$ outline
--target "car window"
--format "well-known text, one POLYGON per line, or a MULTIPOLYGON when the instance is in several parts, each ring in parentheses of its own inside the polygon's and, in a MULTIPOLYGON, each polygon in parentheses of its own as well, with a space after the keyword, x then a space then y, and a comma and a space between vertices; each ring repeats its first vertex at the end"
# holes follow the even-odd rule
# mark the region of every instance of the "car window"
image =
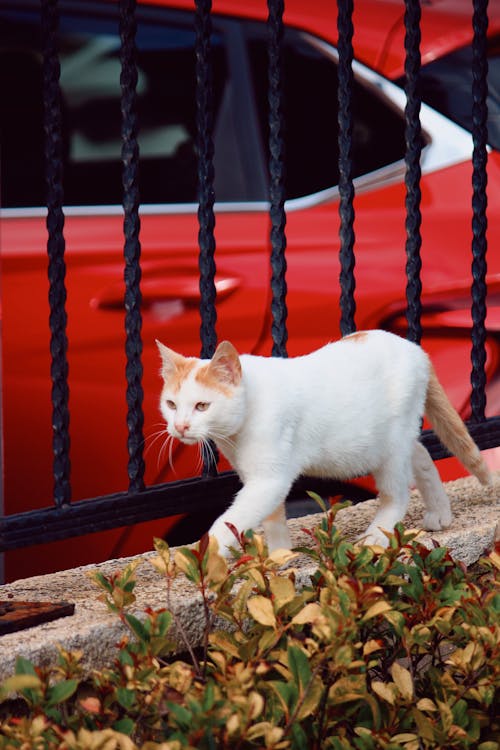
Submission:
MULTIPOLYGON (((420 75, 421 94, 424 102, 472 133, 472 47, 468 45, 423 66, 420 75)), ((495 149, 500 149, 500 37, 493 37, 488 42, 488 94, 487 98, 488 112, 487 126, 488 130, 488 141, 495 149)), ((400 85, 404 85, 404 77, 396 81, 400 85)))
MULTIPOLYGON (((336 62, 308 41, 308 37, 288 28, 284 43, 284 133, 286 160, 285 190, 287 199, 310 195, 338 184, 338 79, 336 62)), ((405 153, 404 122, 403 115, 372 89, 355 78, 352 99, 353 125, 352 156, 353 160, 353 177, 358 177, 402 159, 405 153)), ((257 37, 258 33, 254 27, 249 34, 249 45, 264 142, 268 142, 267 56, 265 39, 257 37)))
MULTIPOLYGON (((117 19, 104 16, 100 15, 63 12, 60 22, 59 47, 61 75, 64 156, 64 198, 67 205, 121 204, 121 177, 120 44, 117 19)), ((141 200, 146 203, 195 202, 197 198, 196 130, 194 28, 191 14, 163 15, 161 24, 141 18, 137 33, 137 102, 139 129, 141 200)), ((39 33, 39 13, 0 9, 0 88, 2 95, 1 134, 2 152, 2 206, 44 205, 42 66, 39 33)), ((215 32, 212 39, 215 120, 217 119, 228 77, 223 37, 215 32)))
MULTIPOLYGON (((59 44, 61 70, 64 201, 66 205, 120 205, 122 198, 120 83, 120 46, 116 8, 98 3, 61 0, 59 44)), ((139 178, 140 199, 143 204, 197 203, 197 179, 194 24, 192 13, 139 6, 137 40, 137 97, 140 157, 139 178)), ((267 145, 268 141, 267 54, 265 23, 214 17, 212 41, 214 102, 215 192, 218 202, 264 201, 268 199, 267 145)), ((8 207, 44 205, 43 113, 39 7, 33 0, 0 0, 1 182, 1 206, 8 207)), ((285 190, 287 199, 310 195, 338 184, 337 66, 334 58, 312 44, 309 37, 289 28, 285 35, 284 60, 284 100, 286 169, 285 190)), ((353 165, 355 178, 403 159, 405 147, 403 115, 373 88, 356 79, 354 87, 353 165)))

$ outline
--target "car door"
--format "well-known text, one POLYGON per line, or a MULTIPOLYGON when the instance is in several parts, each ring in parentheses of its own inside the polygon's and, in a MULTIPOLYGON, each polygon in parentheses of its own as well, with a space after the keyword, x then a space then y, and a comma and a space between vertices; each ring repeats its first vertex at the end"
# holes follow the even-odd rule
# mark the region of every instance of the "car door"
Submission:
MULTIPOLYGON (((120 65, 117 9, 112 4, 62 2, 59 35, 63 127, 65 224, 72 489, 74 501, 127 489, 123 229, 120 122, 120 65)), ((196 451, 174 450, 171 467, 164 451, 157 405, 160 385, 156 338, 188 355, 200 354, 200 301, 198 259, 197 176, 194 29, 194 14, 144 6, 138 9, 137 54, 137 93, 140 156, 142 308, 146 473, 147 484, 197 474, 200 467, 196 451)), ((12 513, 50 504, 52 493, 52 457, 47 264, 43 172, 43 113, 38 3, 0 2, 2 74, 4 89, 18 92, 3 115, 2 142, 2 200, 3 408, 5 459, 5 512, 12 513)), ((222 204, 216 220, 217 268, 217 335, 232 340, 241 351, 254 351, 262 338, 268 302, 269 224, 264 201, 266 179, 258 133, 253 124, 252 100, 245 95, 245 65, 238 59, 237 26, 226 19, 215 23, 212 44, 214 103, 214 139, 217 146, 215 192, 222 204)), ((108 537, 100 556, 107 557, 113 546, 108 537)), ((101 545, 96 535, 90 544, 101 545)), ((71 565, 79 561, 72 553, 71 565)))

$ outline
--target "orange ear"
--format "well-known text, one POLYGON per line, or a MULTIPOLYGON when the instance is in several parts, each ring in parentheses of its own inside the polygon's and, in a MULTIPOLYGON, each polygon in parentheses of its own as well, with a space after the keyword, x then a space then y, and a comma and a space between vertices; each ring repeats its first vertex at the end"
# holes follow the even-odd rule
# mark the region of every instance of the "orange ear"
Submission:
POLYGON ((209 365, 209 371, 221 382, 236 386, 241 382, 242 374, 241 365, 238 352, 232 344, 228 341, 223 341, 218 346, 209 365))

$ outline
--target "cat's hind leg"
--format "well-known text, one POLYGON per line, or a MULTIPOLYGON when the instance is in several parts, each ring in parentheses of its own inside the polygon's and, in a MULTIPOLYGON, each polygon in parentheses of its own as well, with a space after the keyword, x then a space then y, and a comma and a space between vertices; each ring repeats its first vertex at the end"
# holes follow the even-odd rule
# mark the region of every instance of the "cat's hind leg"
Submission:
POLYGON ((416 440, 412 457, 412 465, 415 482, 420 493, 425 507, 423 522, 424 528, 428 530, 440 530, 449 526, 453 518, 449 499, 445 491, 437 469, 426 448, 416 440))
POLYGON ((269 552, 282 548, 287 549, 291 549, 291 541, 286 518, 285 503, 281 503, 263 522, 264 529, 269 552))
POLYGON ((403 452, 394 451, 393 455, 383 465, 379 470, 373 472, 376 484, 379 491, 379 506, 375 516, 364 535, 359 539, 365 544, 375 544, 386 547, 389 542, 383 531, 392 532, 396 524, 404 519, 409 501, 409 489, 412 476, 411 465, 411 454, 407 456, 403 452))

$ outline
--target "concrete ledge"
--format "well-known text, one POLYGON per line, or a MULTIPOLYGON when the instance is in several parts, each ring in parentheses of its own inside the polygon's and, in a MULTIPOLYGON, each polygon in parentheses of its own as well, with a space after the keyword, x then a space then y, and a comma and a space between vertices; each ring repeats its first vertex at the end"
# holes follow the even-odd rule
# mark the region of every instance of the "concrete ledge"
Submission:
MULTIPOLYGON (((43 601, 67 600, 75 603, 75 615, 0 637, 0 680, 12 674, 17 655, 21 655, 39 665, 47 665, 54 662, 57 656, 57 645, 61 644, 66 650, 82 650, 84 669, 89 670, 110 664, 116 655, 116 646, 125 631, 115 616, 111 615, 97 598, 98 591, 87 575, 91 570, 99 569, 106 574, 124 567, 132 558, 126 558, 99 564, 72 569, 49 575, 23 579, 0 587, 0 599, 43 601)), ((450 497, 455 518, 451 527, 443 532, 432 532, 428 535, 441 545, 449 547, 455 557, 468 565, 474 562, 492 545, 496 526, 500 519, 500 472, 497 472, 492 487, 484 488, 473 477, 447 483, 446 488, 450 497)), ((193 643, 200 642, 203 620, 200 602, 193 588, 177 580, 171 601, 193 643)), ((138 556, 142 563, 137 570, 137 612, 148 606, 156 608, 166 607, 165 584, 148 561, 155 553, 138 556)), ((354 539, 366 529, 375 512, 376 500, 371 500, 359 505, 340 511, 337 517, 338 526, 348 538, 354 539)), ((289 521, 293 545, 307 545, 309 539, 302 529, 314 527, 319 519, 317 514, 289 521)), ((405 524, 409 528, 418 528, 421 523, 423 510, 417 493, 413 493, 405 524)), ((302 580, 306 580, 311 571, 305 560, 300 570, 302 580)))

